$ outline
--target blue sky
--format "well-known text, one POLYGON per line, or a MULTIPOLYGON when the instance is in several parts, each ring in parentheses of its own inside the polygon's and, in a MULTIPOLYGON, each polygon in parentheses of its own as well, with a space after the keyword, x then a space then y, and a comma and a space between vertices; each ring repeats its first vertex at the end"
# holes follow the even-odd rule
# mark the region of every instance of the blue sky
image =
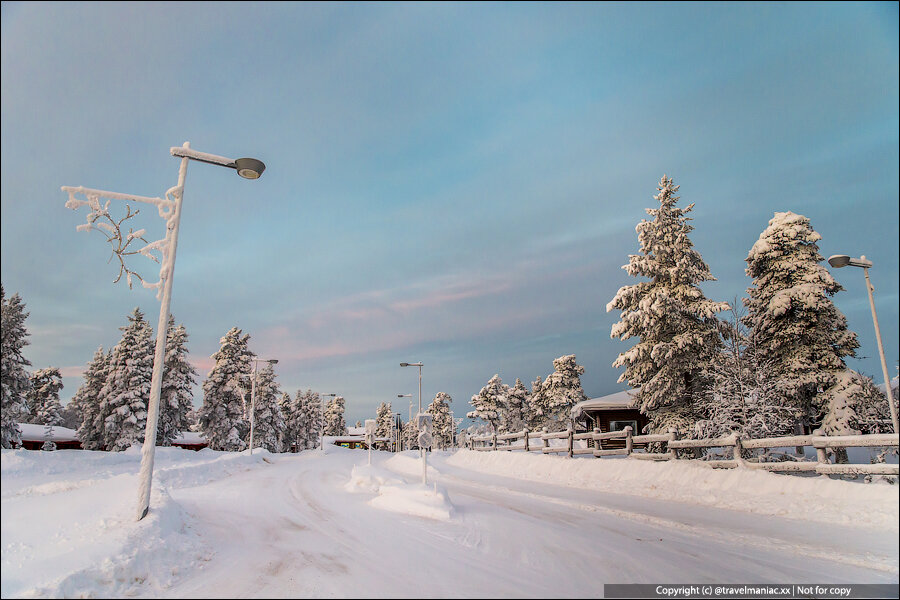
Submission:
MULTIPOLYGON (((777 210, 804 214, 822 236, 821 254, 865 255, 875 263, 871 276, 891 376, 898 366, 898 9, 896 3, 748 4, 438 3, 2 3, 2 282, 7 294, 20 293, 30 311, 27 356, 35 367, 60 366, 66 375, 63 399, 71 398, 96 347, 116 344, 129 311, 139 305, 155 326, 159 308, 152 291, 112 283, 118 271, 100 234, 75 232, 86 213, 66 210, 62 184, 158 197, 177 182, 178 162, 168 151, 188 140, 195 150, 232 157, 258 156, 268 167, 262 179, 245 182, 229 170, 193 162, 188 169, 172 301, 172 312, 189 330, 191 355, 204 377, 223 334, 234 325, 251 335, 251 350, 278 359, 278 381, 292 395, 299 387, 346 396, 348 422, 372 417, 379 402, 389 401, 406 416, 405 393, 417 394, 417 372, 398 363, 423 361, 423 405, 440 390, 451 394, 456 416, 495 372, 508 384, 550 374, 554 357, 573 353, 586 370, 582 382, 589 397, 623 390, 612 360, 632 344, 608 337, 618 314, 604 310, 620 286, 637 282, 620 268, 638 248, 634 227, 645 215, 663 173, 680 185, 681 205, 695 203, 692 241, 718 279, 703 286, 709 298, 728 301, 747 295, 746 254, 777 210)), ((846 289, 834 299, 861 339, 860 357, 849 366, 883 379, 861 270, 849 268, 833 273, 846 289)), ((145 208, 137 225, 161 236, 163 221, 145 208)), ((143 259, 133 265, 150 278, 155 266, 143 259)))

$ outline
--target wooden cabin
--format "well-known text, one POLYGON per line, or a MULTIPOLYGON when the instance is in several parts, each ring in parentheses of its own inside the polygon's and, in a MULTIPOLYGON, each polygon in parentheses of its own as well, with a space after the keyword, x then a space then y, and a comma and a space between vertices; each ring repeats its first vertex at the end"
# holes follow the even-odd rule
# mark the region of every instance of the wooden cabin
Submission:
MULTIPOLYGON (((577 432, 587 432, 597 428, 603 433, 624 430, 626 426, 631 426, 634 435, 640 435, 647 424, 648 420, 634 403, 634 390, 625 390, 607 396, 589 399, 578 403, 572 408, 571 414, 577 432)), ((624 447, 624 440, 607 440, 603 442, 603 448, 611 448, 624 447)))

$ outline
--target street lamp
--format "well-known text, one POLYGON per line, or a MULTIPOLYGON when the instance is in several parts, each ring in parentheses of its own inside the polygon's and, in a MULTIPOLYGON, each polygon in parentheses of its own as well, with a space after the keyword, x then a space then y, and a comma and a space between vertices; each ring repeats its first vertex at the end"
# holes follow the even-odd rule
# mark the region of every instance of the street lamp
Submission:
POLYGON ((422 409, 422 397, 421 392, 422 372, 423 362, 413 363, 407 363, 405 362, 400 364, 401 367, 405 367, 414 366, 418 367, 419 398, 419 403, 418 412, 421 413, 422 409))
POLYGON ((873 295, 874 288, 871 283, 868 270, 874 264, 863 255, 858 258, 852 258, 846 255, 833 255, 827 260, 833 268, 841 268, 849 265, 863 268, 866 282, 866 286, 874 323, 875 332, 879 350, 886 391, 894 432, 898 434, 898 420, 891 387, 880 330, 875 307, 873 295))
POLYGON ((393 440, 395 445, 395 452, 399 452, 402 451, 402 429, 401 412, 394 413, 396 417, 393 424, 396 429, 396 438, 393 440))
MULTIPOLYGON (((171 147, 170 153, 181 158, 177 185, 166 191, 165 198, 153 198, 86 188, 65 186, 60 188, 70 196, 65 206, 73 210, 85 205, 91 208, 86 224, 79 226, 79 230, 88 231, 99 228, 93 224, 97 219, 107 215, 108 202, 101 208, 100 198, 146 203, 156 205, 160 217, 166 221, 166 234, 164 238, 148 244, 136 252, 160 262, 159 282, 151 284, 141 281, 145 288, 157 288, 157 298, 161 301, 151 382, 151 387, 139 478, 139 492, 137 520, 141 520, 148 513, 155 453, 155 447, 166 338, 182 203, 188 161, 193 160, 235 169, 242 178, 257 179, 266 167, 260 160, 244 158, 235 160, 190 149, 190 142, 185 142, 182 147, 171 147), (153 250, 161 252, 161 261, 152 255, 153 250), (79 193, 85 196, 87 200, 79 200, 74 197, 79 193)), ((121 261, 120 278, 123 270, 127 272, 130 286, 132 273, 124 268, 124 249, 135 238, 140 239, 139 233, 129 233, 126 241, 118 231, 119 248, 114 250, 121 261)), ((107 234, 108 240, 115 243, 116 238, 107 234)))
POLYGON ((325 427, 324 416, 325 404, 324 397, 335 397, 338 395, 333 393, 327 394, 321 394, 321 425, 320 429, 321 433, 320 438, 320 448, 324 453, 324 439, 325 427))
MULTIPOLYGON (((411 420, 412 400, 409 401, 409 405, 408 420, 412 421, 411 420)), ((397 397, 400 398, 406 398, 404 397, 412 398, 412 394, 398 394, 397 397)))
POLYGON ((252 457, 253 449, 255 423, 255 391, 258 373, 258 364, 261 362, 265 362, 271 365, 278 364, 278 359, 259 359, 255 358, 251 359, 254 363, 254 371, 251 383, 251 396, 250 421, 251 423, 249 452, 252 457))

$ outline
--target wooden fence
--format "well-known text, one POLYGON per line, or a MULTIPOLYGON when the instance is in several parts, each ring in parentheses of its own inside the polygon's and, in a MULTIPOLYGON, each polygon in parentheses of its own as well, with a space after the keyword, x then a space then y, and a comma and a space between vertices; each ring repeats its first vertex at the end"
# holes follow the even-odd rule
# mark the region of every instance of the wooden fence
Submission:
POLYGON ((696 460, 712 468, 745 468, 787 473, 812 472, 823 475, 837 474, 900 475, 900 465, 883 463, 863 464, 830 463, 828 449, 855 447, 898 447, 898 434, 878 434, 839 436, 827 436, 819 429, 808 435, 753 439, 744 439, 735 434, 724 437, 695 440, 679 440, 674 429, 665 434, 634 435, 630 426, 621 431, 603 433, 598 429, 584 433, 575 433, 571 427, 565 431, 557 432, 523 430, 518 432, 469 437, 469 448, 478 451, 539 451, 544 454, 564 453, 571 457, 578 455, 591 455, 598 458, 608 456, 624 456, 631 459, 662 461, 687 459, 696 460), (790 460, 762 462, 757 458, 745 458, 749 450, 811 446, 816 449, 816 461, 790 460), (730 454, 731 458, 716 458, 710 452, 704 457, 701 449, 720 448, 730 454), (665 446, 665 452, 635 451, 635 444, 665 446), (624 440, 624 448, 603 449, 603 442, 609 440, 624 440), (575 440, 591 440, 594 447, 576 447, 575 440), (565 445, 551 445, 551 440, 566 440, 565 445))

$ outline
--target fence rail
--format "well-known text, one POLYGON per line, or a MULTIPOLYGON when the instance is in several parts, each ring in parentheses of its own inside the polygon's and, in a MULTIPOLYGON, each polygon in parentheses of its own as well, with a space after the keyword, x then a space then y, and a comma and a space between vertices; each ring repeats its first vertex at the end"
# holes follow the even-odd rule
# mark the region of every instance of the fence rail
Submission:
POLYGON ((812 472, 823 475, 839 474, 854 475, 900 475, 900 465, 881 463, 865 464, 831 463, 828 454, 829 449, 853 447, 898 447, 899 434, 873 434, 842 436, 827 436, 819 429, 808 435, 745 439, 736 434, 723 437, 694 440, 688 439, 680 440, 673 428, 664 434, 634 435, 630 426, 616 432, 601 432, 598 428, 590 432, 576 433, 570 426, 567 430, 558 432, 523 430, 509 433, 469 437, 469 448, 480 451, 535 451, 544 454, 591 455, 598 458, 609 456, 624 456, 631 459, 659 461, 682 460, 694 460, 712 468, 743 468, 785 473, 812 472), (758 458, 744 458, 748 450, 810 446, 816 449, 816 461, 788 460, 773 462, 759 462, 758 458), (730 449, 731 458, 719 458, 701 457, 701 450, 713 448, 730 449), (635 444, 666 445, 666 452, 635 452, 635 444), (602 448, 602 442, 611 440, 624 440, 625 448, 602 448), (576 447, 575 441, 589 441, 589 447, 576 447), (565 445, 553 445, 550 440, 566 440, 565 445), (530 440, 541 440, 537 444, 530 440))

